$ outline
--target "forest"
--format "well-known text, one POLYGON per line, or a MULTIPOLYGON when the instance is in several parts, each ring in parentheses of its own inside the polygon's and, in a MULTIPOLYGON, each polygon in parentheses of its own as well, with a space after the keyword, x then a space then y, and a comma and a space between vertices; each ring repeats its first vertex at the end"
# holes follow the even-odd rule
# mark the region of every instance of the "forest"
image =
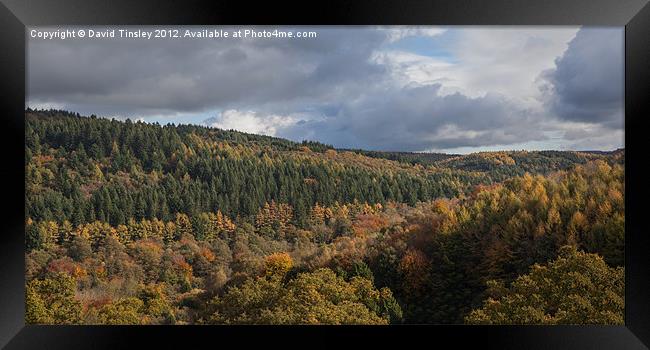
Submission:
POLYGON ((32 324, 571 324, 623 324, 624 298, 625 152, 523 151, 485 152, 457 155, 340 149, 314 141, 296 141, 200 126, 122 121, 64 111, 27 109, 25 117, 25 224, 26 322, 32 324))

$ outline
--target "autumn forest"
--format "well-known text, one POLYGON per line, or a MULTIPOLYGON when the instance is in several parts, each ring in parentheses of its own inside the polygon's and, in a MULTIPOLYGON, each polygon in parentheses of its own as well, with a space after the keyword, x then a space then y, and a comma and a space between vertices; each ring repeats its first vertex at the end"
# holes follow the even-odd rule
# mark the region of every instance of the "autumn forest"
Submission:
POLYGON ((25 206, 26 322, 32 324, 585 324, 623 324, 624 302, 625 152, 523 151, 482 152, 463 155, 342 149, 312 141, 294 142, 279 138, 199 126, 120 121, 58 110, 25 110, 25 206))

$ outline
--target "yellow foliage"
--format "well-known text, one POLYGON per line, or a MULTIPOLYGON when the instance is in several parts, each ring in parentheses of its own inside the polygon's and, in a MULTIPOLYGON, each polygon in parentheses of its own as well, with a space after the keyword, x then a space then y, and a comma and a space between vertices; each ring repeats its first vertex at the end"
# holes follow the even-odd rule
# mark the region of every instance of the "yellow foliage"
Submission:
POLYGON ((289 254, 285 252, 275 253, 270 255, 265 258, 265 275, 270 277, 273 276, 284 276, 293 266, 293 261, 289 254))

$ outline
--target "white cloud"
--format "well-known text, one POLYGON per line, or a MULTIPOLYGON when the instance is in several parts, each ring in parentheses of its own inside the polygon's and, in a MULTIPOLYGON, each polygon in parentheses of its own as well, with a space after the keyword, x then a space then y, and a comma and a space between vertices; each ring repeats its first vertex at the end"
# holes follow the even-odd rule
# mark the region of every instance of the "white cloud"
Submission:
POLYGON ((60 103, 44 101, 36 100, 28 100, 27 103, 27 107, 34 109, 64 109, 65 105, 64 103, 60 103))
POLYGON ((299 118, 293 116, 269 115, 265 115, 252 111, 243 111, 231 109, 222 112, 219 116, 208 121, 210 126, 228 130, 232 129, 244 132, 271 136, 275 136, 279 129, 285 128, 295 124, 299 121, 299 118))
POLYGON ((541 72, 554 66, 554 60, 563 54, 568 44, 575 36, 579 28, 573 27, 534 28, 490 27, 468 27, 455 30, 454 37, 446 47, 453 57, 452 62, 439 58, 402 51, 385 51, 375 53, 373 58, 378 62, 389 66, 393 74, 401 84, 420 84, 443 83, 440 93, 444 95, 458 92, 470 97, 479 97, 489 93, 501 94, 517 100, 528 108, 541 108, 540 93, 536 80, 541 72))
POLYGON ((379 27, 388 33, 387 38, 388 42, 395 42, 407 37, 417 36, 421 36, 434 37, 443 34, 448 30, 446 28, 429 26, 391 26, 387 27, 379 27))
POLYGON ((453 81, 454 72, 457 68, 453 64, 443 60, 404 51, 394 50, 388 50, 384 51, 376 51, 370 59, 378 64, 387 66, 396 82, 402 86, 412 85, 410 84, 428 85, 438 83, 442 83, 447 84, 453 81))

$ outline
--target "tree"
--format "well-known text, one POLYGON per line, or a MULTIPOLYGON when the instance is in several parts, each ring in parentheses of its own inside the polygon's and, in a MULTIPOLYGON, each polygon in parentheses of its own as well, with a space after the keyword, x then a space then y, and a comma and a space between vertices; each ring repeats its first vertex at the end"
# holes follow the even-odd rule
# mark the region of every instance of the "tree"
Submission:
POLYGON ((469 324, 624 324, 624 271, 623 267, 609 268, 601 256, 578 251, 570 245, 562 248, 559 257, 545 266, 536 264, 532 267, 530 273, 519 277, 507 288, 495 281, 490 282, 491 295, 485 302, 482 308, 474 310, 464 319, 469 324))
POLYGON ((265 275, 269 277, 279 276, 280 278, 285 276, 288 271, 293 267, 293 261, 288 253, 283 252, 281 253, 275 253, 266 257, 265 260, 265 275))
POLYGON ((29 251, 39 249, 43 246, 43 239, 39 232, 38 226, 30 219, 28 219, 26 224, 25 231, 25 239, 26 249, 29 251))
MULTIPOLYGON (((142 308, 142 312, 151 318, 158 319, 169 320, 173 319, 173 314, 168 300, 165 294, 163 285, 146 285, 139 293, 137 298, 143 302, 142 308)), ((151 323, 148 319, 146 323, 151 323)))
POLYGON ((84 237, 80 235, 75 235, 69 245, 68 251, 68 255, 76 261, 80 262, 92 255, 92 249, 90 241, 84 237))
POLYGON ((221 297, 214 298, 210 304, 210 313, 207 319, 209 323, 218 324, 226 323, 247 324, 387 324, 390 320, 401 318, 401 310, 389 291, 385 288, 378 292, 369 280, 355 276, 349 283, 329 269, 319 269, 310 273, 299 273, 296 277, 285 284, 281 279, 261 277, 246 280, 241 286, 231 288, 221 297))
POLYGON ((192 224, 189 218, 186 214, 177 213, 175 222, 176 232, 174 238, 179 241, 184 235, 193 235, 193 231, 192 224))
MULTIPOLYGON (((26 284, 35 283, 27 297, 31 318, 56 323, 47 296, 35 292, 36 283, 62 272, 75 278, 71 288, 83 303, 82 323, 194 323, 200 319, 210 323, 459 323, 489 295, 498 302, 519 276, 529 273, 531 266, 555 260, 563 244, 600 256, 612 267, 624 265, 624 151, 602 154, 579 152, 488 152, 458 156, 416 153, 332 150, 330 146, 312 142, 297 143, 276 138, 191 125, 165 125, 124 122, 60 111, 25 111, 25 182, 26 284)), ((594 316, 590 322, 610 322, 594 316)))
POLYGON ((103 306, 98 311, 98 318, 101 324, 112 325, 137 325, 143 323, 143 318, 142 311, 144 304, 140 299, 131 297, 133 298, 124 298, 114 301, 103 306))
POLYGON ((81 303, 75 299, 76 283, 72 277, 64 273, 56 273, 53 277, 40 280, 33 280, 28 283, 26 287, 26 323, 31 324, 76 324, 80 322, 81 310, 81 303))

